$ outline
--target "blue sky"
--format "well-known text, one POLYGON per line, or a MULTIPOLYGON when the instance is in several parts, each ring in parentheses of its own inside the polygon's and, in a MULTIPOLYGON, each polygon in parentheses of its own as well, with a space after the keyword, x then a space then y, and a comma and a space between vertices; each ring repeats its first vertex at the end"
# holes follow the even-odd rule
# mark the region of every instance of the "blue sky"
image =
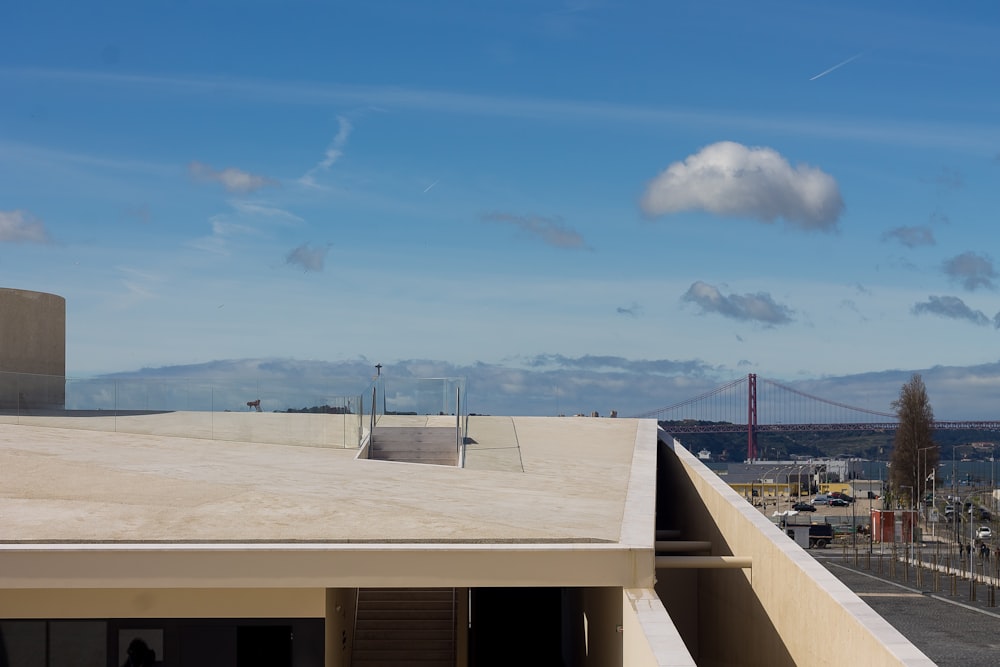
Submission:
MULTIPOLYGON (((267 358, 395 364, 427 359, 461 368, 621 371, 616 387, 639 369, 657 368, 664 387, 712 385, 752 372, 780 380, 801 381, 882 371, 976 367, 997 362, 1000 316, 993 235, 1000 196, 1000 9, 989 3, 910 2, 876 9, 864 2, 407 2, 231 1, 76 2, 5 3, 0 18, 0 286, 55 292, 67 298, 67 371, 82 375, 228 359, 267 358)), ((995 396, 1000 380, 992 375, 977 388, 995 396)), ((569 411, 611 408, 580 404, 569 411)), ((650 396, 650 408, 671 402, 650 396)))

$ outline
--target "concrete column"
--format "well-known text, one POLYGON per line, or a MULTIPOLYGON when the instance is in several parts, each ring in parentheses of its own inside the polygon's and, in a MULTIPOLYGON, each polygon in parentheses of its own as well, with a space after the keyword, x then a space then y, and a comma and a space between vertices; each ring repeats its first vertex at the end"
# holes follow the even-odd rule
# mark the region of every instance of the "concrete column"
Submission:
POLYGON ((357 589, 351 588, 326 589, 325 636, 325 667, 349 667, 352 647, 357 589))

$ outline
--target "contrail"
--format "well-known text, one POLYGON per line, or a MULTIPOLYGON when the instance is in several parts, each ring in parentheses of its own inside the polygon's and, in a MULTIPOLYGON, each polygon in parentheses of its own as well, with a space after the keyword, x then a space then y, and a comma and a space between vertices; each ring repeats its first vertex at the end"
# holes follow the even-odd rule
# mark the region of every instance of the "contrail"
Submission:
POLYGON ((820 78, 855 60, 863 55, 863 52, 857 54, 846 60, 842 62, 837 64, 830 68, 810 78, 809 81, 812 81, 820 78))
POLYGON ((423 192, 426 193, 429 191, 438 184, 440 179, 438 179, 426 188, 423 192))

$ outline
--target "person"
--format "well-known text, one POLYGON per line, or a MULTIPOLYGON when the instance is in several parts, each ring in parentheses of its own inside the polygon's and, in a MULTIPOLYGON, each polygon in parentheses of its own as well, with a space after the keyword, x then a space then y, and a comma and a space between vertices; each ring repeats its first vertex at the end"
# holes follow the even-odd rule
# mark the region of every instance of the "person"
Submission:
POLYGON ((127 657, 125 662, 121 667, 153 667, 155 663, 155 651, 150 648, 142 638, 138 637, 132 639, 127 649, 127 657))

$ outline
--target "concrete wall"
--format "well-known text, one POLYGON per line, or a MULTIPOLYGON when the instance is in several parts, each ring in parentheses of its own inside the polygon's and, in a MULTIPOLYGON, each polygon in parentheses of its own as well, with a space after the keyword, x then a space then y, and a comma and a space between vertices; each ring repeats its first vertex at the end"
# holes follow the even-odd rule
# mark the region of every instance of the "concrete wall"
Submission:
POLYGON ((699 665, 810 665, 930 665, 934 664, 880 616, 676 441, 660 445, 659 462, 663 484, 658 484, 658 529, 680 529, 683 539, 712 541, 712 555, 751 556, 753 569, 711 569, 688 574, 686 586, 671 586, 668 576, 661 577, 655 589, 673 618, 696 616, 696 623, 678 627, 699 665))
POLYGON ((32 409, 62 407, 64 398, 66 310, 64 298, 51 294, 16 289, 0 288, 0 409, 17 409, 22 405, 32 409))
POLYGON ((86 619, 125 618, 322 618, 327 614, 325 589, 287 588, 226 589, 134 589, 54 588, 50 589, 0 589, 0 618, 40 619, 63 618, 86 619))
POLYGON ((628 667, 693 667, 697 664, 687 649, 677 628, 654 591, 650 589, 622 589, 622 647, 621 662, 609 662, 604 664, 622 664, 628 667))

